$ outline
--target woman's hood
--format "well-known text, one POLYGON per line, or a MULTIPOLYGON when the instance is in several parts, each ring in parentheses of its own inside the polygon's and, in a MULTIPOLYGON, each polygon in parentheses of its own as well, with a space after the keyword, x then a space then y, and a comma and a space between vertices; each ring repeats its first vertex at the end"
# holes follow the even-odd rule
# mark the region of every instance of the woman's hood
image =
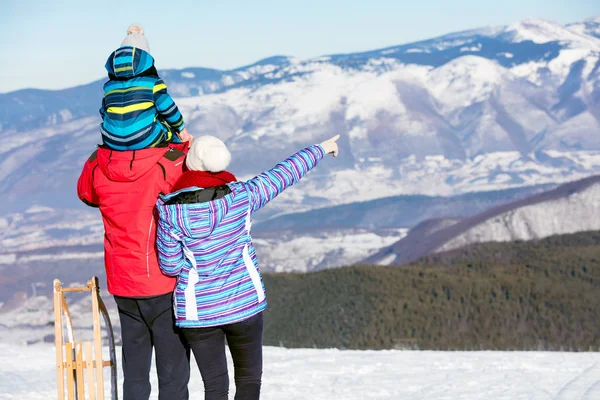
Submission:
POLYGON ((230 187, 225 185, 209 188, 192 187, 183 189, 170 194, 160 196, 156 204, 159 215, 159 224, 164 224, 168 231, 176 234, 175 236, 195 238, 206 238, 212 235, 216 228, 227 214, 232 200, 230 187))

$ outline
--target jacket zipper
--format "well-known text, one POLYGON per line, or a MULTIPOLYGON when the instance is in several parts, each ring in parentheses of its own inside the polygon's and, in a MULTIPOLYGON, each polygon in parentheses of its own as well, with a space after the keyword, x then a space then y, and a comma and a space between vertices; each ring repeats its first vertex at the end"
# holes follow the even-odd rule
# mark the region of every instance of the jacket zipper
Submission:
POLYGON ((149 228, 147 241, 146 254, 146 262, 147 276, 150 277, 149 260, 149 246, 151 234, 153 223, 153 217, 152 217, 150 222, 150 226, 149 228))
POLYGON ((114 261, 113 252, 114 250, 112 246, 112 241, 111 237, 109 233, 105 231, 105 235, 110 246, 111 247, 109 256, 110 258, 110 262, 111 266, 110 273, 112 276, 114 273, 115 265, 114 261))

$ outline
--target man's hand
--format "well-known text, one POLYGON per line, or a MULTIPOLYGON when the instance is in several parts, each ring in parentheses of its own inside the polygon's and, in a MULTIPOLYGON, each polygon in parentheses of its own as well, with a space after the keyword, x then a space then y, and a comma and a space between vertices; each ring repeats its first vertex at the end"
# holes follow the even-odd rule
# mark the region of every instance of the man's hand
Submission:
POLYGON ((335 157, 337 157, 339 150, 338 146, 337 141, 340 137, 339 133, 338 135, 335 136, 321 143, 321 145, 327 154, 331 154, 335 157))
POLYGON ((181 141, 183 142, 187 142, 189 141, 191 145, 192 140, 193 142, 193 137, 187 130, 187 128, 184 128, 182 131, 177 134, 181 141))

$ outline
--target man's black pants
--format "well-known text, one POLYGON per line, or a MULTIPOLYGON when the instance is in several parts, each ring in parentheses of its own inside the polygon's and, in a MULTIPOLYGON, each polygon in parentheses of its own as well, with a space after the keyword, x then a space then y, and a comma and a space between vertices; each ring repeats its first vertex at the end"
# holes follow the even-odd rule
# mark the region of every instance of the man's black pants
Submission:
POLYGON ((173 297, 172 292, 164 295, 148 298, 131 298, 115 296, 121 324, 122 348, 122 366, 124 375, 123 392, 123 400, 148 400, 151 392, 150 376, 152 353, 154 348, 159 387, 159 400, 187 400, 189 396, 187 385, 190 377, 189 359, 190 355, 189 349, 179 329, 175 327, 172 302, 173 297))

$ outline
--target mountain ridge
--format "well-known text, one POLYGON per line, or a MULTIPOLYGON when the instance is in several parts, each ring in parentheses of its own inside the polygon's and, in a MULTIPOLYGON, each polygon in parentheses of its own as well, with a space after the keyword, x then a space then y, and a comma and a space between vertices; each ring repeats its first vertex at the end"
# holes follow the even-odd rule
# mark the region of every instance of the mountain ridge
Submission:
MULTIPOLYGON (((237 176, 248 177, 267 169, 307 144, 318 143, 335 133, 342 133, 340 157, 335 161, 327 160, 299 185, 301 193, 284 193, 272 213, 292 212, 401 194, 428 194, 443 195, 569 181, 600 172, 600 66, 600 56, 595 35, 580 41, 581 35, 555 23, 527 21, 510 27, 498 27, 449 34, 428 40, 359 53, 325 56, 302 60, 278 55, 230 71, 196 68, 161 71, 194 136, 212 134, 225 140, 233 155, 231 168, 237 176)), ((0 189, 7 193, 7 210, 22 210, 34 204, 73 207, 78 202, 72 195, 78 168, 100 140, 98 129, 101 80, 90 84, 55 92, 29 90, 0 95, 0 189), (54 180, 42 180, 41 175, 52 170, 54 180)), ((595 19, 584 23, 584 33, 595 28, 595 19)))
POLYGON ((419 258, 444 251, 448 251, 480 242, 527 240, 534 240, 554 235, 569 234, 580 231, 600 230, 600 224, 595 223, 595 219, 590 217, 594 209, 600 210, 594 199, 600 188, 600 174, 591 177, 562 185, 550 190, 494 207, 475 215, 457 220, 438 228, 427 231, 428 226, 435 225, 436 221, 425 221, 410 231, 406 237, 364 260, 363 264, 405 264, 419 258), (562 205, 555 205, 560 202, 566 203, 562 205), (561 217, 567 219, 558 221, 561 217))
MULTIPOLYGON (((580 22, 576 22, 564 25, 564 26, 548 20, 531 18, 523 20, 515 24, 502 26, 491 26, 469 29, 397 45, 393 45, 369 50, 345 53, 333 53, 312 57, 304 58, 282 55, 276 55, 265 57, 246 65, 229 69, 224 69, 205 67, 191 67, 160 69, 159 73, 168 75, 179 72, 198 72, 203 71, 207 73, 216 75, 249 70, 255 67, 266 65, 274 65, 278 66, 287 65, 293 62, 320 61, 331 59, 337 59, 369 57, 375 54, 392 54, 392 50, 397 52, 415 47, 431 45, 441 41, 451 39, 470 38, 470 43, 480 37, 487 38, 494 38, 510 32, 518 32, 528 25, 548 25, 561 28, 570 33, 579 36, 592 35, 581 30, 579 26, 600 24, 600 16, 595 16, 580 22), (577 32, 573 32, 570 27, 577 27, 577 32)), ((45 92, 58 92, 104 82, 104 78, 66 88, 52 89, 24 88, 1 93, 0 96, 20 94, 24 92, 36 91, 45 92)), ((596 51, 600 49, 600 39, 592 41, 596 51)), ((518 43, 536 43, 532 40, 521 39, 518 43)), ((541 43, 560 41, 561 37, 556 37, 555 40, 549 40, 541 43)))

